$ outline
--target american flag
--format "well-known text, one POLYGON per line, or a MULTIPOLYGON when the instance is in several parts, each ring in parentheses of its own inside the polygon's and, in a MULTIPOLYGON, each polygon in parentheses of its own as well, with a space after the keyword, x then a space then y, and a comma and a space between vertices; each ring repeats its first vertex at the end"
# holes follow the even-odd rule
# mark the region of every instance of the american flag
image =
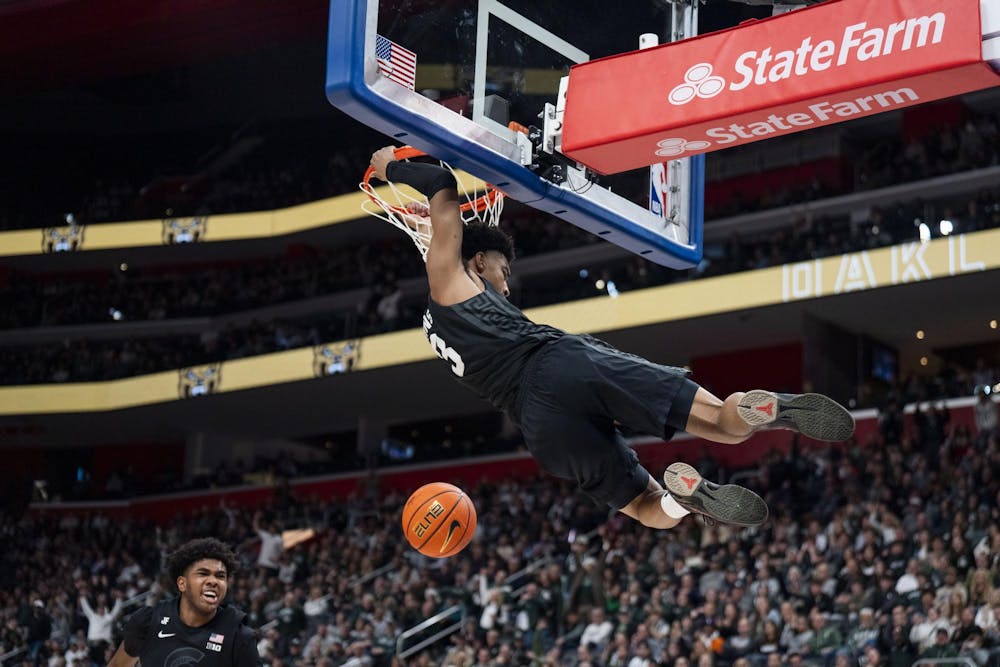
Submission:
POLYGON ((414 91, 415 85, 416 54, 402 47, 381 35, 376 35, 376 56, 379 69, 382 74, 397 83, 414 91))
POLYGON ((209 641, 215 643, 219 643, 221 644, 224 640, 224 634, 214 633, 210 635, 208 642, 209 641))

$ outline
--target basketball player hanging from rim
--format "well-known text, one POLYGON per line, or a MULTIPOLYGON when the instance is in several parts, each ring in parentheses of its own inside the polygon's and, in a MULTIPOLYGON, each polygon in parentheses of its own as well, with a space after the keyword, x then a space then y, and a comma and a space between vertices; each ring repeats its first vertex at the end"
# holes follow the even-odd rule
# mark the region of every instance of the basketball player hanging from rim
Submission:
POLYGON ((436 354, 449 363, 458 380, 504 410, 521 429, 527 447, 543 469, 558 477, 575 480, 584 493, 652 528, 671 528, 691 511, 731 525, 755 526, 765 522, 769 509, 758 495, 738 485, 718 485, 703 478, 693 466, 678 462, 666 468, 663 488, 641 465, 616 428, 616 422, 640 433, 669 439, 678 429, 717 443, 740 444, 759 428, 783 427, 823 441, 844 441, 854 433, 854 417, 835 401, 818 394, 786 395, 760 390, 735 393, 721 400, 686 377, 684 370, 662 366, 623 352, 591 336, 575 335, 531 321, 507 300, 513 240, 496 226, 462 221, 455 175, 448 169, 431 164, 397 160, 392 146, 372 154, 372 174, 385 181, 409 185, 426 196, 430 207, 409 207, 409 217, 429 217, 431 230, 425 261, 431 297, 422 323, 436 354))
POLYGON ((178 590, 180 596, 167 599, 152 607, 143 607, 126 621, 123 640, 107 667, 132 667, 140 660, 142 667, 178 667, 197 663, 198 667, 258 667, 260 661, 256 645, 255 631, 245 624, 245 614, 234 606, 225 603, 229 579, 238 564, 237 557, 227 545, 213 537, 190 540, 167 557, 164 568, 178 590))

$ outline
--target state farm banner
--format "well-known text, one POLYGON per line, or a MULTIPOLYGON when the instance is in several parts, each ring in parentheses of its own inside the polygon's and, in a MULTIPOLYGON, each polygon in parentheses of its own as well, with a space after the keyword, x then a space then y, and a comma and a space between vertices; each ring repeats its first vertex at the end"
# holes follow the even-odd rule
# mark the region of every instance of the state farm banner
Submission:
POLYGON ((671 159, 720 149, 944 98, 1000 84, 1000 77, 984 59, 983 20, 987 20, 989 0, 830 0, 822 4, 685 40, 575 65, 570 69, 561 152, 601 173, 615 173, 671 159))

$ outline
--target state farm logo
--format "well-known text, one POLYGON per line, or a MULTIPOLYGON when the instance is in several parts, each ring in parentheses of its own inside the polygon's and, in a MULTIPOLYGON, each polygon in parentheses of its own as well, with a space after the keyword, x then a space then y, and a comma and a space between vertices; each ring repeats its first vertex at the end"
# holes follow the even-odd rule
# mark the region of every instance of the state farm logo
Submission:
POLYGON ((658 149, 655 154, 662 157, 674 157, 689 151, 699 151, 708 148, 712 145, 711 142, 702 140, 691 141, 681 138, 670 138, 661 140, 657 143, 658 149))
POLYGON ((755 117, 749 114, 726 120, 726 124, 694 131, 703 131, 705 138, 692 140, 676 137, 667 138, 657 141, 654 151, 658 158, 676 158, 687 153, 703 152, 712 148, 738 144, 797 131, 813 126, 819 126, 921 103, 921 96, 912 87, 902 87, 857 97, 849 95, 817 100, 798 109, 781 114, 764 111, 755 117))
POLYGON ((836 39, 819 39, 813 35, 805 35, 796 46, 790 37, 782 35, 783 47, 769 43, 761 48, 747 50, 737 56, 734 63, 716 64, 729 78, 713 74, 715 65, 703 62, 690 67, 684 75, 684 81, 671 90, 668 96, 669 103, 678 106, 688 104, 697 98, 710 99, 726 90, 737 92, 752 88, 769 86, 812 74, 860 64, 876 66, 878 60, 894 57, 943 43, 948 15, 939 11, 929 15, 910 17, 884 25, 871 25, 864 21, 843 27, 836 39))
POLYGON ((669 94, 669 101, 675 105, 684 105, 697 97, 708 99, 716 96, 726 89, 726 80, 720 76, 713 75, 713 66, 708 63, 700 63, 689 68, 685 74, 683 83, 675 87, 669 94))

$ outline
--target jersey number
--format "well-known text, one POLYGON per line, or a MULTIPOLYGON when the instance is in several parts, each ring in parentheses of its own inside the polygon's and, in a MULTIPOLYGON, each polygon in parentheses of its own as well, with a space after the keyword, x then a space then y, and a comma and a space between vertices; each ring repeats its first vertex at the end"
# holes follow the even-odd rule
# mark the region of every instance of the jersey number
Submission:
POLYGON ((459 377, 464 376, 465 364, 461 357, 453 348, 448 346, 436 333, 431 333, 428 337, 430 344, 440 358, 450 363, 452 372, 459 377))

